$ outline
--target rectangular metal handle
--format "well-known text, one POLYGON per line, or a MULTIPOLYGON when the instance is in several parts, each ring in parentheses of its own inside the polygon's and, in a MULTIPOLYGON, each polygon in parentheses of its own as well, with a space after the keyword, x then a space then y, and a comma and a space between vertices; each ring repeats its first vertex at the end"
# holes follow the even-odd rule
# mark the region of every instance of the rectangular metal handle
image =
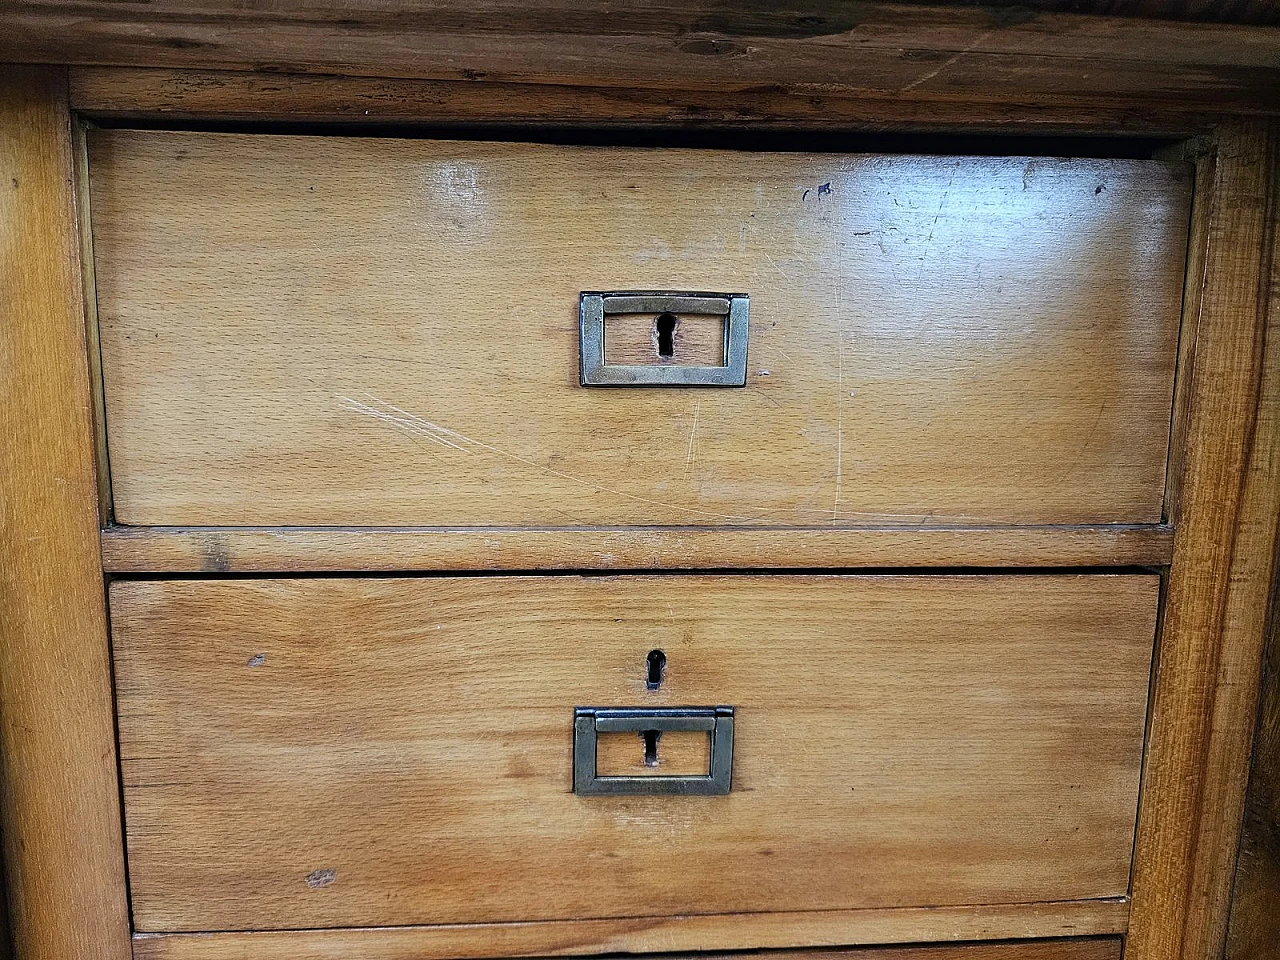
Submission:
POLYGON ((608 293, 586 292, 580 293, 580 381, 583 386, 743 386, 746 382, 749 298, 746 294, 732 294, 632 291, 608 293), (608 364, 605 349, 605 317, 611 314, 647 314, 666 315, 693 314, 725 316, 723 364, 719 366, 619 364, 608 364))
POLYGON ((730 706, 712 707, 622 708, 580 707, 575 708, 574 741, 574 793, 581 795, 725 795, 730 792, 731 782, 734 727, 734 708, 730 706), (708 775, 650 776, 597 776, 597 733, 633 732, 641 733, 646 731, 707 731, 710 737, 710 759, 708 775))

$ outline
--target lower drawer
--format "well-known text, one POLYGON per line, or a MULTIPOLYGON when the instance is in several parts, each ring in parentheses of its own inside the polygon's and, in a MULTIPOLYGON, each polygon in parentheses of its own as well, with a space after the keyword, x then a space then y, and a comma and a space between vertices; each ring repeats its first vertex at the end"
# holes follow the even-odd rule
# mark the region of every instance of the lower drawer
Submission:
MULTIPOLYGON (((116 581, 111 591, 130 878, 136 930, 145 932, 333 927, 1017 903, 1123 896, 1127 891, 1158 591, 1154 575, 922 576, 674 576, 116 581), (727 795, 574 795, 574 707, 662 707, 733 706, 731 779, 727 795)), ((636 778, 705 773, 716 749, 701 731, 612 732, 599 730, 599 771, 636 778)))

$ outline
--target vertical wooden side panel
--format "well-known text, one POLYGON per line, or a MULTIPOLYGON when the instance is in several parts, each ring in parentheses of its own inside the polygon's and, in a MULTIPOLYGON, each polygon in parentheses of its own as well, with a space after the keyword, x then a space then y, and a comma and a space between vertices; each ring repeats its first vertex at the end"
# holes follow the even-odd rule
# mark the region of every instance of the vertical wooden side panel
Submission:
POLYGON ((28 960, 125 960, 130 951, 115 755, 105 604, 98 546, 97 499, 72 177, 73 163, 64 73, 45 68, 0 68, 0 398, 0 620, 0 801, 11 918, 17 955, 28 960))
MULTIPOLYGON (((1276 577, 1272 590, 1269 638, 1265 652, 1264 679, 1253 770, 1249 785, 1230 916, 1226 955, 1229 960, 1272 960, 1280 941, 1280 822, 1280 577, 1276 577)), ((1280 401, 1280 360, 1274 358, 1280 351, 1280 228, 1273 240, 1269 327, 1271 360, 1267 368, 1271 386, 1264 385, 1266 407, 1274 421, 1280 401)), ((1273 223, 1278 219, 1273 205, 1273 223)), ((1280 163, 1275 174, 1280 180, 1280 163)))
POLYGON ((1224 616, 1224 636, 1216 679, 1194 867, 1191 880, 1188 921, 1184 941, 1184 957, 1221 957, 1225 941, 1233 878, 1240 839, 1266 637, 1270 594, 1275 570, 1278 523, 1280 519, 1280 318, 1270 304, 1277 206, 1277 140, 1274 126, 1263 153, 1270 181, 1267 223, 1257 310, 1264 317, 1260 390, 1241 497, 1224 616))
POLYGON ((1272 130, 1265 157, 1271 180, 1260 305, 1263 316, 1262 380, 1236 530, 1225 616, 1226 637, 1219 664, 1206 766, 1208 773, 1204 787, 1184 949, 1186 956, 1221 956, 1224 945, 1244 806, 1266 638, 1267 613, 1276 567, 1277 526, 1280 522, 1280 313, 1270 295, 1275 276, 1276 215, 1280 197, 1276 126, 1272 130))
POLYGON ((1275 353, 1274 337, 1268 341, 1266 299, 1269 265, 1269 210, 1273 173, 1272 135, 1265 126, 1232 125, 1220 130, 1209 222, 1177 532, 1157 661, 1157 675, 1134 866, 1132 919, 1126 955, 1133 960, 1173 960, 1214 956, 1220 951, 1242 801, 1241 789, 1257 692, 1257 672, 1273 558, 1280 491, 1273 399, 1275 370, 1265 372, 1267 352, 1275 353))

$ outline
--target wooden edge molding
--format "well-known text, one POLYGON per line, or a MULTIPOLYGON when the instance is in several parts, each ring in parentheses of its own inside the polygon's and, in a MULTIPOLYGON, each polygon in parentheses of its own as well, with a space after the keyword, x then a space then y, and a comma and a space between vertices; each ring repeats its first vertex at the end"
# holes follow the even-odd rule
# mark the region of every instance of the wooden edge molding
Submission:
POLYGON ((1215 153, 1207 138, 1195 137, 1181 142, 1167 152, 1166 159, 1181 159, 1193 163, 1195 170, 1184 277, 1184 286, 1169 440, 1164 518, 1168 522, 1179 514, 1190 400, 1201 292, 1203 292, 1209 216, 1212 208, 1215 153))
POLYGON ((70 121, 64 70, 0 67, 0 370, 0 496, 0 804, 8 896, 16 955, 24 960, 126 960, 130 952, 103 576, 100 568, 96 484, 75 205, 70 121))
POLYGON ((6 56, 21 61, 96 66, 165 67, 603 87, 703 90, 770 88, 907 102, 946 99, 987 103, 1124 102, 1251 114, 1272 113, 1280 65, 1280 33, 1243 26, 1066 14, 1014 8, 869 2, 830 4, 813 9, 755 3, 748 10, 710 0, 671 4, 626 0, 593 9, 569 0, 517 5, 501 0, 476 0, 467 4, 389 2, 352 6, 332 1, 283 7, 218 0, 185 3, 123 4, 106 0, 8 0, 0 14, 0 35, 7 37, 6 56))
POLYGON ((1219 131, 1213 181, 1179 512, 1162 629, 1158 640, 1155 689, 1143 781, 1132 888, 1133 918, 1125 956, 1131 960, 1206 960, 1221 954, 1243 804, 1243 792, 1256 708, 1269 592, 1273 576, 1280 498, 1280 317, 1268 314, 1270 247, 1274 216, 1276 136, 1274 125, 1230 125, 1219 131))
POLYGON ((692 527, 397 529, 353 528, 109 527, 100 534, 104 571, 114 574, 237 573, 497 570, 910 567, 1082 567, 1162 566, 1169 563, 1173 552, 1174 528, 1163 525, 1101 525, 1097 526, 805 528, 736 528, 692 527))
POLYGON ((458 80, 429 80, 171 69, 76 67, 70 71, 72 109, 97 120, 290 122, 300 123, 434 124, 476 127, 506 125, 584 127, 690 127, 740 130, 744 123, 759 129, 826 131, 835 129, 983 133, 1028 133, 1087 132, 1177 136, 1211 129, 1220 113, 1190 108, 1179 100, 1157 106, 1092 100, 1008 103, 918 99, 904 100, 843 95, 833 91, 793 91, 776 86, 723 90, 624 88, 458 80))
MULTIPOLYGON (((1106 935, 1124 933, 1128 915, 1128 901, 1116 899, 1002 905, 792 912, 407 927, 195 934, 135 934, 134 960, 327 960, 357 956, 364 960, 479 960, 483 958, 752 949, 935 941, 1106 935)), ((1045 953, 1027 944, 1017 944, 1019 958, 1077 960, 1076 953, 1045 953)), ((896 960, 927 956, 923 949, 918 954, 896 950, 885 955, 896 960)), ((1092 959, 1100 948, 1092 945, 1078 960, 1092 959)), ((860 959, 868 954, 859 950, 851 955, 860 959)))

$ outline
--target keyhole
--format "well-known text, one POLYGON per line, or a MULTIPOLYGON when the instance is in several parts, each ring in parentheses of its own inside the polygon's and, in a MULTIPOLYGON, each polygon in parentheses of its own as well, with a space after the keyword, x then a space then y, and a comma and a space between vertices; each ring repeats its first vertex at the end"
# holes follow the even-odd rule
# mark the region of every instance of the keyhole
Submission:
POLYGON ((678 319, 671 313, 662 313, 657 318, 655 324, 657 336, 658 355, 663 358, 672 358, 674 351, 674 334, 678 319))
POLYGON ((644 743, 644 765, 652 767, 657 766, 659 762, 658 757, 658 742, 662 733, 657 730, 645 730, 640 733, 644 743))
POLYGON ((666 654, 660 649, 654 649, 649 652, 646 659, 646 685, 648 690, 658 690, 663 682, 666 660, 666 654))

